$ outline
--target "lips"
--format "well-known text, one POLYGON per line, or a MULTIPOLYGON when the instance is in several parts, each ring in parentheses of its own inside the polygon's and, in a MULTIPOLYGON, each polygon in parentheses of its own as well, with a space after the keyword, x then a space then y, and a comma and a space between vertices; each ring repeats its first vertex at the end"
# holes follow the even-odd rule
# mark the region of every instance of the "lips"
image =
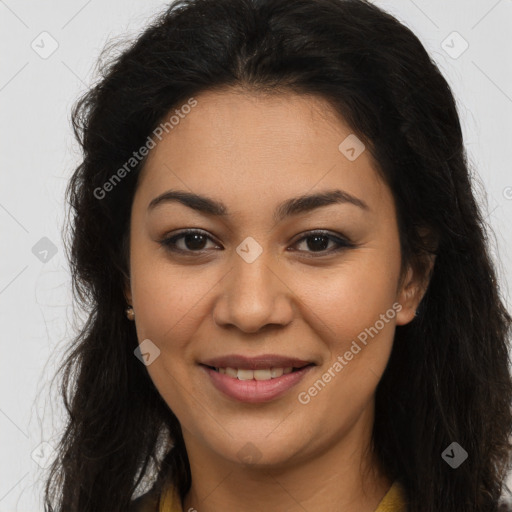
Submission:
POLYGON ((316 366, 314 362, 293 357, 270 354, 264 354, 253 357, 249 357, 235 354, 202 360, 199 365, 208 377, 212 385, 225 396, 238 401, 250 403, 259 403, 272 401, 284 395, 295 386, 316 366))

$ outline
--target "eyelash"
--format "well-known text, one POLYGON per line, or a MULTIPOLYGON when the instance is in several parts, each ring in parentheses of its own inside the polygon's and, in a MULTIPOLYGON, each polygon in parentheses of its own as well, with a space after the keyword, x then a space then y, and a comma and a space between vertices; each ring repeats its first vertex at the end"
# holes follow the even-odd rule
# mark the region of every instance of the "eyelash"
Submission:
MULTIPOLYGON (((334 249, 317 251, 298 251, 301 252, 308 252, 314 255, 312 256, 306 256, 315 258, 333 254, 349 248, 353 248, 355 245, 346 239, 333 235, 326 231, 320 230, 315 230, 307 232, 307 236, 304 236, 295 242, 295 245, 303 241, 316 236, 325 237, 334 242, 339 246, 334 249)), ((203 255, 207 249, 195 250, 184 250, 176 247, 176 241, 188 235, 198 234, 203 236, 214 242, 214 240, 203 231, 195 229, 186 229, 175 235, 166 238, 160 241, 160 244, 164 246, 166 250, 187 255, 203 255)))

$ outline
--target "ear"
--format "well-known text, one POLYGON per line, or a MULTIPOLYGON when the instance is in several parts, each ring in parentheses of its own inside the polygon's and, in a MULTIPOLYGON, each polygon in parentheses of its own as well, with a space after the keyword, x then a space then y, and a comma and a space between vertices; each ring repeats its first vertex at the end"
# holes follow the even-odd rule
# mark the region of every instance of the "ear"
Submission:
POLYGON ((414 319, 417 309, 425 293, 426 293, 435 261, 435 254, 429 254, 427 258, 427 264, 425 272, 421 275, 415 272, 411 266, 408 267, 405 278, 401 287, 398 291, 397 302, 401 304, 402 309, 397 312, 396 320, 396 325, 406 325, 414 319))

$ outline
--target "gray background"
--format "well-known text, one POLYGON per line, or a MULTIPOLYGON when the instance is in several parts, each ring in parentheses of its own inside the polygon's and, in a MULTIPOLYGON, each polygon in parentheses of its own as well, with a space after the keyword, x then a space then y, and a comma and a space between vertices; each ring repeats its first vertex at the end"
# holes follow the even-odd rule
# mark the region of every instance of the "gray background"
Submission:
MULTIPOLYGON (((155 0, 88 0, 54 0, 43 2, 12 0, 0 0, 0 42, 2 59, 0 69, 0 222, 2 246, 0 264, 0 320, 1 324, 0 393, 0 512, 43 510, 40 500, 42 478, 62 426, 63 412, 57 400, 49 401, 49 382, 74 329, 69 274, 61 237, 64 214, 63 192, 68 179, 80 156, 70 130, 69 116, 72 103, 94 80, 94 65, 106 41, 115 38, 135 37, 150 18, 165 8, 166 3, 155 0), (55 44, 59 47, 48 56, 55 44)), ((478 180, 477 193, 485 214, 496 234, 490 240, 505 298, 510 307, 509 284, 511 280, 512 215, 511 130, 512 115, 511 0, 394 0, 374 2, 393 14, 417 34, 448 80, 456 96, 471 166, 478 180)))

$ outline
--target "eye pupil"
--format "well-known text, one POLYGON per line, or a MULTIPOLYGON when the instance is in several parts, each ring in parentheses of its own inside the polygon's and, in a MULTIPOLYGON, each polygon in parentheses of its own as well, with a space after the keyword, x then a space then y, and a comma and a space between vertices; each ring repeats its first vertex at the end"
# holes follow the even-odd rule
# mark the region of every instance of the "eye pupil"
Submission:
POLYGON ((187 246, 187 249, 192 250, 200 250, 204 248, 205 238, 205 236, 201 234, 194 233, 192 234, 188 234, 184 236, 185 245, 187 246), (193 243, 189 243, 191 238, 193 243))
POLYGON ((308 237, 308 240, 307 244, 308 248, 309 249, 313 251, 317 250, 321 251, 326 249, 328 245, 329 241, 328 237, 320 235, 315 235, 308 237), (311 240, 314 240, 314 242, 310 244, 311 240))

